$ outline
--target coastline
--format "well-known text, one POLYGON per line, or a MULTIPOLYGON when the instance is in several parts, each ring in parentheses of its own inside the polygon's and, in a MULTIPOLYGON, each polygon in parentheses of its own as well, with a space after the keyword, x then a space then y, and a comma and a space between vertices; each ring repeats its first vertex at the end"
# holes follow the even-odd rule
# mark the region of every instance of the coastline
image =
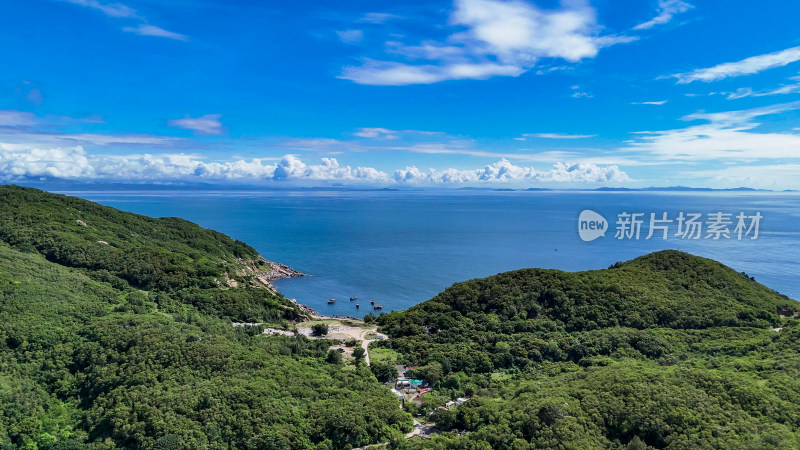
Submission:
POLYGON ((277 289, 274 287, 273 282, 280 279, 307 276, 306 274, 296 270, 284 264, 270 261, 259 255, 261 265, 265 264, 269 266, 269 270, 254 270, 256 279, 265 285, 268 289, 274 293, 278 293, 277 289))
MULTIPOLYGON (((281 263, 270 261, 261 256, 260 259, 264 263, 269 266, 269 270, 256 273, 256 279, 262 283, 266 288, 275 294, 281 294, 274 285, 273 282, 281 279, 303 277, 309 275, 281 263)), ((310 320, 325 319, 340 319, 362 321, 362 319, 350 316, 340 316, 336 315, 330 316, 321 314, 311 307, 303 304, 292 298, 286 298, 292 303, 298 307, 302 313, 306 314, 310 320)))

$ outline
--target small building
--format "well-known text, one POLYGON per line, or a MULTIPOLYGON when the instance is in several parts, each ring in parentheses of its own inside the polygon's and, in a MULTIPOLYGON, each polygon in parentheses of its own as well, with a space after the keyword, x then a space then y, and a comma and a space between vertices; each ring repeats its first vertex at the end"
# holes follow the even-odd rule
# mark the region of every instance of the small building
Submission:
POLYGON ((399 387, 409 389, 416 389, 425 384, 424 380, 415 379, 407 378, 398 378, 396 381, 396 387, 399 387))

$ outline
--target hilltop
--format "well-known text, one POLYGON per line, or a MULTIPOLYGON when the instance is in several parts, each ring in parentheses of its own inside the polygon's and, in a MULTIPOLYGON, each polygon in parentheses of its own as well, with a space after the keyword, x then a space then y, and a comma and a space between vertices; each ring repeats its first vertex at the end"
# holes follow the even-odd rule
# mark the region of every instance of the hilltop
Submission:
POLYGON ((181 300, 199 307, 203 311, 245 322, 274 319, 300 320, 302 314, 296 306, 284 299, 270 288, 269 282, 281 277, 303 275, 285 266, 265 260, 252 247, 213 230, 209 230, 179 218, 154 218, 126 212, 74 197, 59 195, 17 186, 0 186, 0 240, 19 252, 40 254, 49 261, 65 267, 77 269, 92 279, 110 284, 117 289, 172 292, 181 300), (268 289, 243 289, 248 287, 268 289))
POLYGON ((800 360, 798 303, 717 262, 677 251, 660 251, 601 270, 571 273, 540 269, 525 269, 458 283, 433 298, 407 310, 380 316, 380 330, 393 338, 380 344, 401 364, 420 367, 408 373, 429 380, 436 393, 419 407, 446 433, 418 447, 503 448, 689 448, 797 448, 800 444, 800 360), (440 409, 447 401, 461 397, 472 399, 457 408, 440 409))
POLYGON ((752 326, 764 328, 779 322, 779 313, 800 310, 796 302, 717 262, 676 251, 667 250, 649 254, 624 263, 616 263, 608 269, 573 273, 543 269, 524 269, 455 284, 430 300, 398 313, 387 315, 382 319, 383 328, 393 337, 420 334, 421 330, 451 333, 466 321, 469 328, 494 326, 501 330, 513 330, 546 323, 549 328, 572 332, 621 326, 638 329, 657 327, 684 329, 701 329, 716 326, 752 326))

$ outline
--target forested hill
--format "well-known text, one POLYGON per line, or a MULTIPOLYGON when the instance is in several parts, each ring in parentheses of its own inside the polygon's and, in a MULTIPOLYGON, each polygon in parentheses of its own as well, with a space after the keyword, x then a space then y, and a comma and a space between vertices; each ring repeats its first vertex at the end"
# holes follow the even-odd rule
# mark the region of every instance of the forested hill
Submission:
POLYGON ((253 280, 263 267, 254 249, 220 234, 179 219, 150 219, 77 199, 19 187, 0 186, 0 448, 42 449, 125 448, 164 449, 321 449, 348 448, 397 439, 410 430, 411 416, 399 409, 396 399, 363 364, 354 368, 329 359, 329 342, 299 336, 273 336, 261 334, 264 325, 290 330, 294 321, 304 319, 297 307, 253 280), (264 322, 262 327, 233 327, 231 321, 264 322))
POLYGON ((153 289, 166 289, 192 286, 213 287, 227 272, 234 276, 244 261, 259 262, 259 256, 254 249, 221 233, 203 228, 180 218, 152 218, 122 211, 78 198, 48 193, 34 189, 14 186, 0 186, 0 239, 21 251, 37 251, 52 261, 70 267, 85 268, 103 273, 110 278, 117 277, 138 288, 153 289))
POLYGON ((252 247, 216 231, 206 229, 180 218, 153 218, 118 210, 75 197, 53 194, 34 189, 15 186, 0 186, 0 240, 17 251, 42 254, 47 260, 66 267, 75 268, 95 280, 108 283, 118 289, 132 288, 157 292, 170 292, 176 300, 193 304, 203 312, 246 322, 285 318, 296 319, 300 317, 298 307, 264 289, 242 289, 251 286, 264 287, 255 277, 270 273, 271 267, 252 247), (217 289, 236 286, 241 289, 217 289))
POLYGON ((800 310, 796 302, 717 262, 677 251, 660 251, 602 270, 571 273, 554 270, 525 269, 455 284, 430 300, 402 312, 386 316, 383 321, 385 330, 395 337, 419 333, 422 329, 440 332, 458 333, 461 328, 470 329, 475 326, 500 331, 524 330, 526 326, 547 327, 569 331, 584 331, 619 326, 641 329, 660 327, 684 329, 700 329, 716 326, 751 326, 765 328, 778 322, 781 312, 800 310))
POLYGON ((798 303, 717 262, 675 251, 660 251, 603 270, 569 273, 553 270, 525 269, 455 284, 437 296, 407 310, 379 316, 380 329, 393 338, 382 343, 403 365, 418 366, 410 375, 427 379, 435 388, 419 412, 430 416, 445 433, 425 443, 411 443, 408 447, 443 448, 800 448, 800 328, 798 303), (449 399, 472 397, 461 406, 440 409, 449 399))

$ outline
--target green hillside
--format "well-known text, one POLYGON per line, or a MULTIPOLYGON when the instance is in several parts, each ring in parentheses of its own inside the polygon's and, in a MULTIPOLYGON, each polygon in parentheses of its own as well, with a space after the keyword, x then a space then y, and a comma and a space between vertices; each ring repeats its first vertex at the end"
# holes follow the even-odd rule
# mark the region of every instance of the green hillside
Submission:
POLYGON ((43 192, 35 189, 12 186, 0 186, 0 241, 21 252, 42 254, 49 262, 76 269, 95 280, 107 283, 117 289, 135 289, 158 292, 170 292, 172 300, 193 305, 202 312, 246 322, 283 319, 296 320, 302 315, 296 306, 265 289, 248 289, 261 284, 255 278, 271 269, 254 249, 223 234, 177 218, 152 218, 122 211, 77 198, 43 192))
POLYGON ((76 199, 13 187, 2 187, 0 261, 0 448, 78 449, 147 448, 241 448, 260 449, 347 448, 392 440, 411 428, 410 416, 399 409, 396 400, 363 365, 354 369, 326 361, 329 343, 305 338, 261 335, 258 327, 233 328, 231 320, 259 320, 283 328, 300 313, 284 299, 247 280, 254 274, 242 272, 238 287, 219 286, 213 279, 244 266, 239 260, 258 257, 254 250, 223 235, 177 219, 149 219, 76 199), (131 253, 144 258, 144 266, 127 266, 131 253), (146 272, 152 278, 136 278, 146 272))
POLYGON ((425 448, 646 448, 800 448, 800 329, 796 317, 799 304, 716 262, 676 251, 661 251, 601 270, 573 273, 535 269, 520 270, 456 284, 430 300, 412 308, 379 317, 380 329, 393 338, 381 344, 400 354, 398 362, 421 367, 411 372, 434 383, 436 395, 421 407, 443 429, 467 434, 446 434, 425 443, 425 448), (462 406, 445 411, 437 408, 447 401, 464 395, 473 398, 462 406))
POLYGON ((456 284, 433 298, 409 310, 378 316, 379 329, 392 338, 372 344, 373 366, 345 365, 325 340, 260 334, 263 325, 286 329, 305 317, 299 308, 256 279, 270 275, 272 267, 247 245, 180 219, 155 219, 123 212, 86 201, 25 188, 2 186, 0 190, 0 449, 144 448, 149 449, 343 449, 388 442, 388 448, 493 449, 564 448, 800 448, 800 305, 717 262, 675 251, 657 252, 601 270, 574 273, 537 269, 520 270, 456 284), (408 375, 426 379, 434 387, 420 406, 407 401, 403 411, 392 394, 376 378, 391 380, 395 362, 416 367, 408 375), (402 439, 412 428, 411 413, 444 431, 428 439, 402 439), (262 327, 233 327, 232 322, 263 322, 262 327), (470 398, 459 406, 444 407, 457 398, 470 398))

